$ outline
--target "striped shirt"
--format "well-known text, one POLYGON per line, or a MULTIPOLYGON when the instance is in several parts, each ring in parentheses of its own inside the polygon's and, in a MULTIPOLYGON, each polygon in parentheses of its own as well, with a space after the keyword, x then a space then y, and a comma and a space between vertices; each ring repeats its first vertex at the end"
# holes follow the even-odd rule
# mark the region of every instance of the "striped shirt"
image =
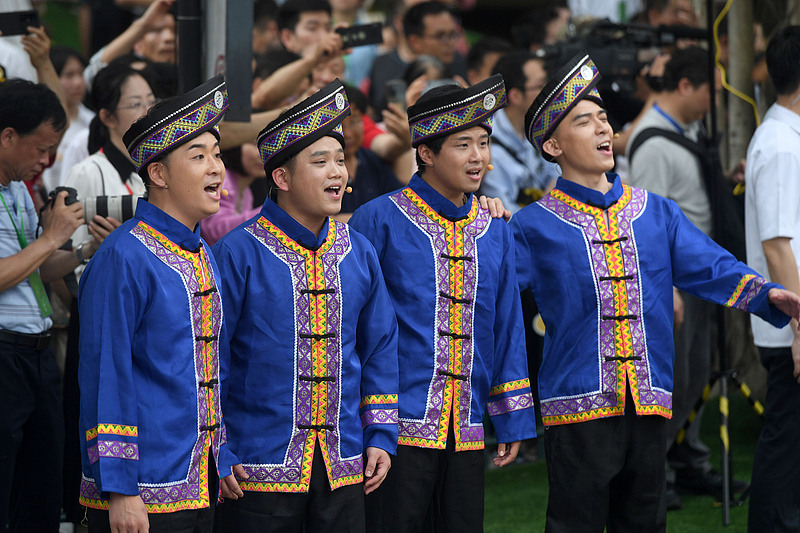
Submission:
MULTIPOLYGON (((20 227, 20 214, 24 219, 24 232, 28 245, 35 240, 34 234, 38 221, 38 217, 32 199, 23 183, 12 181, 9 186, 0 185, 0 192, 8 208, 7 212, 0 202, 0 258, 10 257, 20 252, 21 248, 14 226, 20 227), (9 211, 14 220, 13 225, 9 216, 9 211)), ((20 283, 0 293, 0 329, 16 331, 22 333, 38 334, 51 328, 52 322, 50 318, 43 318, 28 278, 20 283)))

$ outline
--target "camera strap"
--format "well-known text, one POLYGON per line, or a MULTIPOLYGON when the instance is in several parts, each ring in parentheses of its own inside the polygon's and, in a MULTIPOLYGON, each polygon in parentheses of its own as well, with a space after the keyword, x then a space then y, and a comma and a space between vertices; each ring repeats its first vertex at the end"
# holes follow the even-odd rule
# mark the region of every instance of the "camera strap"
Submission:
MULTIPOLYGON (((28 277, 29 283, 33 291, 42 316, 46 317, 52 314, 52 309, 37 267, 28 277)), ((19 228, 14 219, 3 195, 0 193, 0 199, 13 226, 22 250, 27 246, 27 241, 24 234, 24 218, 21 211, 21 202, 17 202, 17 213, 20 221, 19 228)))

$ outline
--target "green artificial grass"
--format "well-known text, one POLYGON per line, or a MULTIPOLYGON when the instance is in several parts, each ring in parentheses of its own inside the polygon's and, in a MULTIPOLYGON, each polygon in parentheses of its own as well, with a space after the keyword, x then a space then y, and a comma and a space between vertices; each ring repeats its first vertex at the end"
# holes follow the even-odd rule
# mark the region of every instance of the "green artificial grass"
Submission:
MULTIPOLYGON (((514 465, 486 472, 485 511, 485 532, 490 533, 544 532, 547 498, 547 473, 543 457, 539 462, 514 465)), ((667 513, 667 531, 671 533, 709 533, 713 532, 744 533, 747 529, 747 504, 731 507, 729 527, 722 526, 722 507, 709 496, 682 495, 683 509, 667 513)), ((751 476, 753 454, 761 424, 760 419, 739 392, 731 394, 730 409, 731 413, 730 434, 734 476, 738 479, 749 480, 751 476)), ((720 469, 720 436, 718 398, 712 398, 708 403, 703 415, 702 439, 712 450, 712 463, 716 469, 720 469)))

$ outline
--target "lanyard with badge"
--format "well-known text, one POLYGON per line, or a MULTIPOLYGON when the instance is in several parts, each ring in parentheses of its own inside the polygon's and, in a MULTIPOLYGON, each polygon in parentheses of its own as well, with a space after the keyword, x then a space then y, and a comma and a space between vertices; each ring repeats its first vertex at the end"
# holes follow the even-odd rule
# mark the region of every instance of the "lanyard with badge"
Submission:
MULTIPOLYGON (((37 269, 32 272, 28 278, 30 285, 33 290, 36 300, 41 312, 43 318, 52 314, 52 309, 39 273, 37 269)), ((17 201, 17 212, 20 223, 18 228, 5 199, 4 195, 0 192, 0 198, 17 235, 22 250, 27 246, 27 241, 24 234, 24 218, 21 212, 21 203, 17 201)))

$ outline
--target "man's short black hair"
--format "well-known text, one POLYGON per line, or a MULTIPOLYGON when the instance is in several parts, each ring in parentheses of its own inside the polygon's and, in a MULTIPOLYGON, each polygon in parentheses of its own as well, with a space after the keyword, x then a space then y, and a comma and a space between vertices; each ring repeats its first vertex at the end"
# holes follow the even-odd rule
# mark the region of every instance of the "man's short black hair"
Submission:
POLYGON ((418 4, 410 8, 405 14, 403 18, 403 29, 406 39, 412 35, 423 36, 425 31, 424 17, 431 15, 437 15, 441 13, 450 13, 449 9, 443 4, 437 1, 426 1, 418 4))
POLYGON ((253 75, 264 80, 268 78, 275 72, 281 68, 302 58, 301 56, 292 52, 281 49, 279 50, 271 50, 263 54, 255 54, 256 66, 253 75))
POLYGON ((510 53, 513 49, 512 44, 505 39, 497 37, 488 36, 481 39, 471 46, 466 57, 467 68, 471 70, 480 70, 487 55, 491 53, 496 53, 505 54, 510 53))
POLYGON ((800 26, 795 25, 786 27, 776 33, 769 43, 766 52, 766 58, 767 68, 776 90, 779 95, 786 95, 794 93, 800 84, 800 26))
POLYGON ((253 26, 258 28, 265 29, 270 21, 275 20, 277 15, 278 7, 274 0, 254 0, 253 26))
POLYGON ((316 12, 325 12, 330 16, 332 13, 331 6, 326 0, 288 0, 279 7, 276 19, 278 30, 288 29, 293 32, 303 13, 316 12))
POLYGON ((524 92, 527 79, 524 72, 524 65, 532 60, 541 61, 544 67, 544 62, 531 53, 523 50, 512 52, 499 59, 494 68, 492 74, 502 74, 507 92, 514 88, 524 92))
POLYGON ((22 136, 30 134, 42 124, 49 123, 56 132, 60 132, 66 127, 67 119, 64 109, 54 92, 44 85, 20 79, 13 79, 0 84, 0 131, 10 127, 22 136))
POLYGON ((510 33, 515 45, 526 50, 543 45, 547 32, 547 26, 561 15, 559 11, 561 5, 545 4, 540 6, 534 11, 527 12, 511 26, 510 33))
POLYGON ((368 105, 366 97, 361 90, 351 85, 344 84, 347 97, 352 109, 358 110, 362 115, 366 114, 368 105))
POLYGON ((689 46, 689 47, 675 50, 672 54, 670 59, 666 65, 663 77, 663 88, 667 91, 675 91, 681 79, 686 78, 695 88, 699 87, 705 83, 709 82, 708 61, 708 52, 697 46, 689 46))

